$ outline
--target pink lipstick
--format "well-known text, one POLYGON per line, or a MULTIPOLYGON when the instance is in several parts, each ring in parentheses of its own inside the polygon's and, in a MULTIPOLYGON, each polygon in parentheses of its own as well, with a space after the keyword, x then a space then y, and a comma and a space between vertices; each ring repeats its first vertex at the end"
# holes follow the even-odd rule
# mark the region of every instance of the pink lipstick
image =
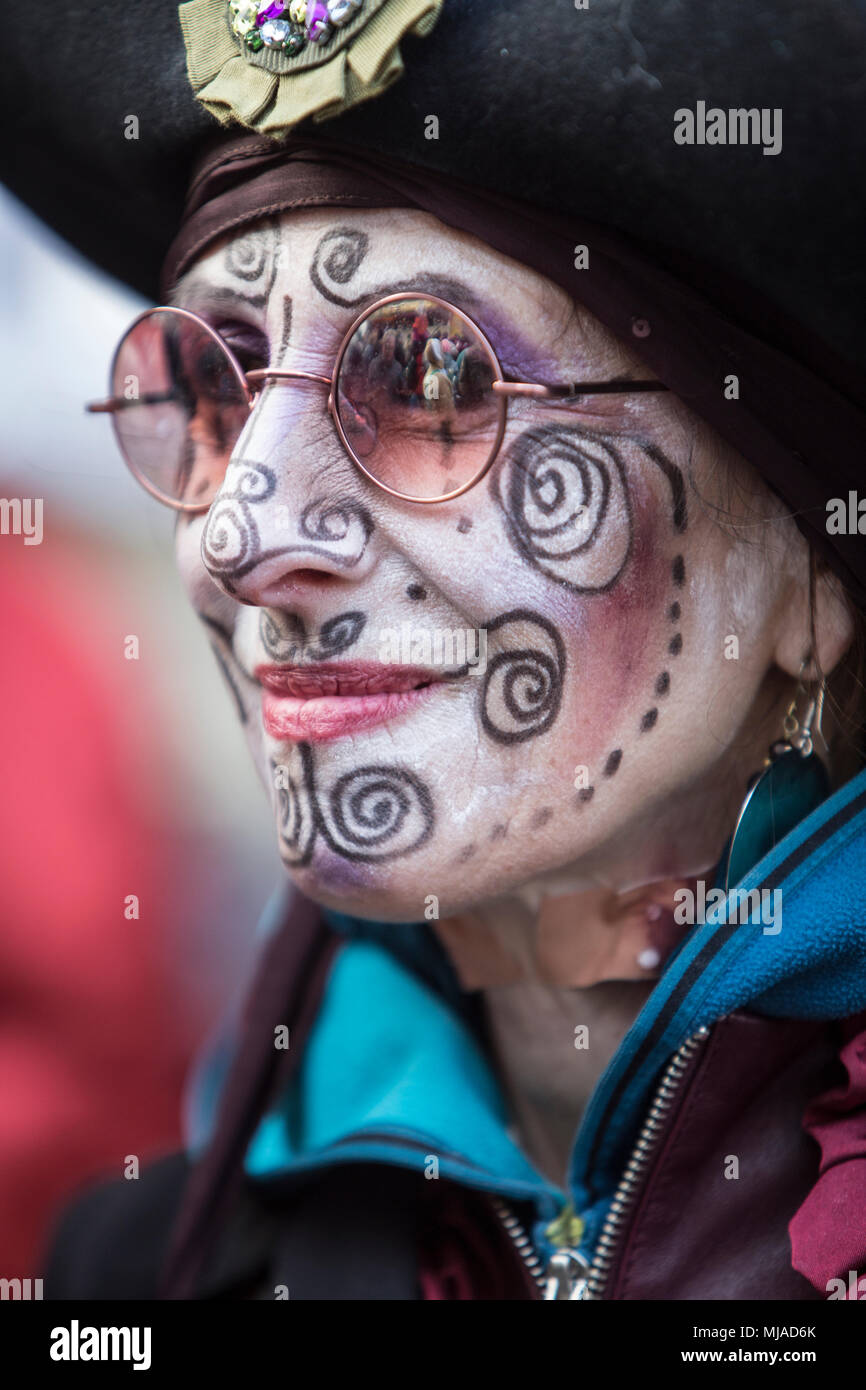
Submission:
POLYGON ((329 662, 295 667, 263 665, 256 668, 255 675, 262 687, 262 708, 265 731, 272 737, 283 740, 321 742, 341 737, 384 724, 415 707, 428 698, 434 685, 441 680, 439 674, 422 667, 388 666, 372 662, 329 662))

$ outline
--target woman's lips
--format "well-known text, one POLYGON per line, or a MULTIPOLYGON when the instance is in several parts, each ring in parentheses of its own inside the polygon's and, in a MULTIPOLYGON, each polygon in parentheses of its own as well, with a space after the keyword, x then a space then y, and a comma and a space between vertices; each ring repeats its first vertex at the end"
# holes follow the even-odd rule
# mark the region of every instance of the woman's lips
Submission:
POLYGON ((263 722, 266 732, 275 739, 319 742, 337 738, 386 723, 424 701, 441 676, 424 668, 356 662, 352 663, 320 663, 299 668, 263 665, 256 668, 255 675, 262 687, 263 722))

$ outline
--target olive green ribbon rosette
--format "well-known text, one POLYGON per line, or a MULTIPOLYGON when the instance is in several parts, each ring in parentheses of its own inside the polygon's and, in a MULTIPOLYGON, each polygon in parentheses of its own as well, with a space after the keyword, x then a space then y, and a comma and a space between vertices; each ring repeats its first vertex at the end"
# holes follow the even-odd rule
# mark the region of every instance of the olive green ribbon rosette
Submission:
POLYGON ((423 37, 432 32, 444 0, 365 0, 351 21, 333 29, 325 42, 307 42, 296 55, 277 47, 259 46, 255 51, 231 27, 232 10, 227 0, 187 0, 178 11, 186 49, 188 75, 196 97, 224 126, 235 121, 260 133, 280 137, 306 118, 323 121, 384 92, 404 71, 398 43, 407 32, 423 37))

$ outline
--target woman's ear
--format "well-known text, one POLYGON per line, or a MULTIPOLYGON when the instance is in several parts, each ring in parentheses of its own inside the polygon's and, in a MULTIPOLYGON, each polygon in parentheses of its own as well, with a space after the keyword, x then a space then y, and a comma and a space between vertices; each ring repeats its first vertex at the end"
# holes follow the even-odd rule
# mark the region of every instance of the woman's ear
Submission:
POLYGON ((851 644, 854 634, 854 616, 840 581, 824 562, 810 555, 803 578, 786 605, 774 655, 777 666, 795 678, 801 674, 805 680, 817 680, 819 671, 828 676, 841 660, 851 644), (814 645, 817 662, 813 660, 804 669, 801 664, 814 645), (810 604, 810 585, 814 591, 810 604), (810 622, 810 608, 814 618, 810 622))

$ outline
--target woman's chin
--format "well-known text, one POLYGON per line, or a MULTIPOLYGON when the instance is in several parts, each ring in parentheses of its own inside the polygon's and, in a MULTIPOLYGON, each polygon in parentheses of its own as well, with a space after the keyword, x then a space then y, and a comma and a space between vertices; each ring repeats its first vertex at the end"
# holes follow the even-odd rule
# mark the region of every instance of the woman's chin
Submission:
MULTIPOLYGON (((445 875, 432 869, 411 865, 409 861, 399 864, 370 861, 349 860, 326 849, 317 851, 312 861, 304 866, 286 864, 286 868, 296 888, 325 909, 366 919, 392 923, 432 921, 455 911, 454 882, 449 885, 448 900, 439 892, 445 875)), ((473 896, 470 889, 465 896, 473 896)))

